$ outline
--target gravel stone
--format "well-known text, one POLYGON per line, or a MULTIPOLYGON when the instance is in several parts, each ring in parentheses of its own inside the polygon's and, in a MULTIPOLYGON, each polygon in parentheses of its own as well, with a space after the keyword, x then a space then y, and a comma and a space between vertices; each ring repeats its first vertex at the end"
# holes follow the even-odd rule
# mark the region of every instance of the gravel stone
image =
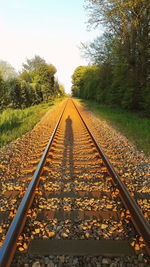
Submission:
POLYGON ((111 259, 109 258, 103 258, 102 260, 102 264, 110 265, 111 263, 111 259))
POLYGON ((143 257, 140 253, 138 256, 138 261, 141 262, 142 262, 143 258, 143 257))
POLYGON ((55 264, 53 262, 49 262, 47 266, 48 267, 55 267, 55 264))
MULTIPOLYGON (((117 267, 119 265, 117 263, 111 263, 109 267, 117 267)), ((119 267, 120 267, 121 266, 119 266, 119 267)))
POLYGON ((39 261, 37 261, 33 263, 32 266, 33 267, 41 267, 41 265, 39 261))
MULTIPOLYGON (((127 214, 118 196, 117 190, 113 188, 110 177, 105 168, 98 158, 95 152, 91 151, 90 142, 86 139, 86 135, 80 124, 75 125, 75 121, 72 124, 74 139, 71 146, 70 136, 65 144, 63 138, 67 135, 64 123, 62 129, 58 135, 58 151, 53 151, 48 161, 45 165, 40 182, 39 193, 36 194, 34 203, 23 236, 20 240, 18 255, 14 260, 12 267, 18 267, 22 266, 27 267, 78 267, 82 266, 89 267, 146 267, 145 254, 141 255, 143 251, 139 245, 143 243, 139 236, 135 237, 135 232, 130 223, 130 214, 127 214), (24 244, 28 244, 30 237, 33 239, 39 238, 66 239, 111 239, 113 240, 118 239, 122 240, 128 238, 129 242, 137 249, 135 257, 119 257, 111 258, 102 256, 96 257, 85 256, 83 257, 58 256, 36 257, 30 258, 27 252, 21 253, 24 244), (37 214, 38 207, 41 210, 45 209, 47 213, 64 210, 62 212, 81 211, 95 212, 102 211, 119 211, 122 216, 118 219, 106 219, 93 217, 84 219, 78 218, 73 222, 69 219, 59 219, 52 216, 53 219, 38 219, 37 214), (61 193, 78 193, 76 194, 87 192, 91 197, 80 195, 76 197, 56 197, 61 193), (92 197, 92 191, 97 193, 106 192, 100 197, 92 197), (65 153, 63 147, 70 147, 70 152, 65 153), (73 153, 74 159, 69 161, 69 154, 73 153), (102 167, 104 172, 102 175, 97 169, 102 167), (94 168, 94 174, 90 171, 94 168), (42 193, 46 191, 47 195, 42 193)), ((101 145, 106 154, 133 196, 135 192, 142 194, 148 192, 149 176, 149 159, 141 152, 137 151, 134 145, 130 143, 127 139, 110 126, 107 122, 101 119, 97 119, 93 114, 82 108, 84 117, 97 140, 101 145)), ((29 181, 28 176, 31 179, 34 170, 49 138, 52 132, 54 124, 48 118, 41 122, 28 134, 12 143, 1 152, 2 158, 2 180, 0 183, 2 194, 12 190, 22 190, 27 188, 29 181), (5 157, 5 152, 8 153, 8 161, 5 157), (10 165, 10 170, 7 169, 6 165, 10 165), (22 170, 26 173, 22 176, 22 170), (37 160, 37 153, 39 156, 37 160)), ((11 218, 4 224, 0 225, 0 238, 5 236, 9 225, 16 211, 18 204, 22 197, 22 193, 18 196, 10 199, 2 198, 1 207, 1 211, 11 210, 11 218)), ((150 210, 148 203, 145 199, 137 202, 144 212, 150 210)), ((58 116, 54 116, 54 121, 56 121, 58 116)))
POLYGON ((50 261, 48 257, 45 257, 44 261, 46 265, 47 264, 50 262, 50 261))
POLYGON ((65 259, 64 255, 63 257, 62 255, 59 259, 61 263, 64 263, 65 259))
POLYGON ((73 264, 76 265, 78 264, 78 258, 76 258, 73 260, 73 264))

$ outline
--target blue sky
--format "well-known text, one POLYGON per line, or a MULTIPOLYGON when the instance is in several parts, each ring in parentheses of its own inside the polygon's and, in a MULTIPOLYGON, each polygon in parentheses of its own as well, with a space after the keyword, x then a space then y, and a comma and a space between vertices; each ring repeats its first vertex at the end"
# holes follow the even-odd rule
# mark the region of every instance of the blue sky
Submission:
POLYGON ((84 0, 0 0, 0 34, 1 38, 0 45, 0 59, 5 60, 18 70, 21 70, 22 63, 25 62, 26 58, 32 58, 35 54, 44 58, 48 63, 52 63, 57 69, 57 76, 59 80, 65 87, 67 92, 70 92, 71 82, 71 76, 75 68, 80 65, 86 65, 87 63, 80 55, 79 47, 81 42, 86 42, 94 39, 101 32, 97 30, 87 31, 87 27, 86 22, 88 18, 83 6, 84 4, 84 0))

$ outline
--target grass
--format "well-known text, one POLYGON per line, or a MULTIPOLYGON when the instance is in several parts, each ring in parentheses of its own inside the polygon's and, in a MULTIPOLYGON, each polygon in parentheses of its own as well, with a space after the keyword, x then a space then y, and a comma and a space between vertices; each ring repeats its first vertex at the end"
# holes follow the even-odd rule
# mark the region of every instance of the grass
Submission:
POLYGON ((99 117, 106 120, 109 124, 120 132, 124 135, 131 141, 135 144, 138 150, 143 151, 146 155, 150 156, 150 119, 148 118, 142 117, 142 115, 130 112, 115 108, 113 108, 95 103, 96 102, 90 101, 80 100, 81 104, 82 103, 92 111, 99 117))
POLYGON ((61 98, 53 100, 51 103, 44 103, 27 108, 22 110, 18 109, 14 110, 15 109, 7 109, 0 113, 0 147, 2 147, 6 145, 13 140, 14 140, 19 137, 33 129, 34 126, 48 110, 49 108, 55 104, 56 104, 62 100, 61 98))

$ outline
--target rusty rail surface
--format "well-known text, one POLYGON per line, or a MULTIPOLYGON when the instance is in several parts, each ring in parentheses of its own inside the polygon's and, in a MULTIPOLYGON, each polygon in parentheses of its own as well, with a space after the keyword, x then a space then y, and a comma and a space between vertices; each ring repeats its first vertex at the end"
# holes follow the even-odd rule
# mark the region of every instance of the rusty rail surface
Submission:
MULTIPOLYGON (((18 209, 17 213, 12 222, 7 233, 6 238, 0 251, 0 266, 3 267, 10 266, 12 260, 16 249, 16 242, 19 235, 23 229, 26 219, 26 214, 32 203, 35 195, 35 190, 39 183, 39 179, 49 150, 59 125, 64 113, 67 103, 66 104, 61 114, 54 130, 45 150, 36 170, 31 181, 24 197, 18 209)), ((84 125, 92 139, 110 174, 113 179, 114 185, 118 188, 120 193, 120 197, 125 206, 130 212, 132 221, 135 227, 139 234, 141 234, 146 244, 147 251, 150 256, 150 227, 148 223, 144 217, 140 209, 133 198, 131 196, 126 187, 114 169, 112 165, 101 148, 85 122, 81 114, 73 101, 72 101, 84 125)))

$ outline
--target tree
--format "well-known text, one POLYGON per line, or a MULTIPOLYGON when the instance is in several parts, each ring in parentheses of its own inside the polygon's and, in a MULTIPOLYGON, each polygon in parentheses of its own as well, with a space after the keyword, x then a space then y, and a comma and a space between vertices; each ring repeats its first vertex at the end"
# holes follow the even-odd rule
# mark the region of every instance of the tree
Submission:
POLYGON ((0 60, 0 71, 3 79, 6 80, 8 79, 17 77, 17 74, 14 68, 8 63, 6 61, 0 60))
POLYGON ((3 80, 1 72, 0 73, 0 109, 1 109, 5 106, 6 102, 6 93, 4 80, 3 80))
POLYGON ((110 75, 112 78, 110 86, 110 90, 107 90, 109 100, 106 96, 107 102, 129 109, 143 109, 144 105, 145 94, 148 95, 149 81, 149 50, 149 10, 150 4, 148 0, 86 0, 87 5, 87 9, 89 13, 89 24, 97 26, 103 24, 109 33, 109 38, 104 33, 104 35, 88 45, 83 45, 85 56, 90 58, 90 63, 101 65, 102 68, 109 64, 111 70, 110 75))
POLYGON ((77 97, 80 97, 82 93, 81 92, 81 91, 83 87, 83 76, 85 72, 85 71, 87 68, 87 66, 80 66, 76 68, 72 76, 72 94, 77 97))
POLYGON ((103 35, 98 37, 93 41, 89 43, 81 43, 81 45, 80 49, 83 57, 89 60, 90 60, 90 64, 99 65, 100 65, 107 62, 107 63, 111 63, 111 61, 114 57, 115 56, 114 54, 115 40, 113 35, 109 33, 104 33, 103 35))
POLYGON ((59 84, 59 94, 60 96, 64 96, 65 94, 65 89, 63 85, 61 84, 59 84))
POLYGON ((20 79, 25 81, 29 83, 33 82, 32 81, 32 79, 30 73, 26 71, 24 71, 20 73, 19 77, 20 79))
POLYGON ((27 59, 26 61, 27 62, 23 64, 23 70, 29 72, 31 72, 40 68, 42 65, 46 65, 46 61, 44 59, 37 55, 35 55, 35 57, 31 59, 27 59))
POLYGON ((41 103, 43 101, 48 102, 51 98, 56 96, 62 94, 61 87, 57 87, 55 82, 55 78, 54 76, 57 70, 52 64, 47 64, 44 59, 43 59, 38 56, 36 56, 32 59, 27 59, 25 64, 23 64, 24 67, 22 72, 19 73, 18 77, 16 77, 12 67, 7 63, 1 61, 1 68, 3 65, 2 71, 0 71, 0 109, 4 109, 5 107, 18 108, 25 108, 35 104, 41 103))
POLYGON ((33 86, 36 92, 37 97, 38 96, 37 101, 43 100, 47 102, 51 97, 52 96, 56 95, 55 88, 55 80, 54 76, 57 70, 56 69, 52 64, 47 64, 45 60, 40 57, 36 55, 33 59, 27 59, 25 64, 23 64, 23 71, 20 76, 20 77, 26 81, 30 82, 33 86), (36 87, 35 85, 36 83, 36 87))
POLYGON ((72 76, 72 92, 73 96, 75 96, 87 99, 93 99, 97 101, 98 99, 99 88, 100 74, 100 67, 95 65, 93 66, 81 66, 77 68, 72 76))
POLYGON ((8 82, 8 86, 10 89, 10 97, 11 103, 13 108, 21 108, 22 104, 23 100, 22 102, 21 86, 19 80, 16 78, 12 79, 11 78, 8 82))
POLYGON ((37 83, 41 85, 42 90, 43 98, 44 101, 48 101, 51 95, 53 95, 55 93, 54 90, 54 83, 55 85, 54 79, 54 75, 56 71, 56 69, 53 65, 49 65, 45 64, 38 67, 38 69, 36 69, 30 73, 32 80, 33 83, 37 83))
POLYGON ((34 92, 35 96, 35 102, 33 103, 37 104, 41 103, 43 100, 42 86, 38 83, 30 83, 30 85, 34 92))
POLYGON ((65 89, 63 85, 59 83, 58 79, 57 81, 56 79, 54 87, 55 88, 54 92, 55 90, 55 95, 62 96, 65 94, 65 89))
POLYGON ((32 86, 28 83, 23 80, 20 80, 20 84, 21 100, 21 108, 25 108, 38 103, 41 101, 38 101, 38 98, 32 86))

